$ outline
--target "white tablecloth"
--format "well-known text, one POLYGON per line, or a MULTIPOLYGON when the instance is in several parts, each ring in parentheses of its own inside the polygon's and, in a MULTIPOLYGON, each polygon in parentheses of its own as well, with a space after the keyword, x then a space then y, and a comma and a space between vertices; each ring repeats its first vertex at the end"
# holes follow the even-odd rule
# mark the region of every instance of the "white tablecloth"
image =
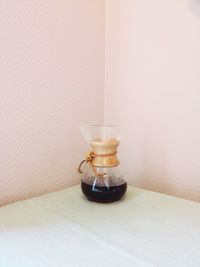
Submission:
POLYGON ((89 202, 83 198, 79 185, 59 192, 49 194, 36 198, 16 203, 0 208, 0 267, 88 267, 92 266, 99 267, 110 267, 171 266, 200 267, 200 204, 198 203, 172 197, 132 187, 128 187, 126 198, 122 201, 111 204, 100 204, 89 202))

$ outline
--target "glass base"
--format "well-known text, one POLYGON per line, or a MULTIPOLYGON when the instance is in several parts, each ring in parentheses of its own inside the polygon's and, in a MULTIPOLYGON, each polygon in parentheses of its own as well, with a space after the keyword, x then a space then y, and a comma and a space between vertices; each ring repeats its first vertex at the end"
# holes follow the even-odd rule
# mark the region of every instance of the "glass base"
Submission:
POLYGON ((123 179, 123 183, 119 185, 107 186, 100 186, 89 184, 83 181, 81 181, 81 188, 83 193, 89 201, 91 201, 101 203, 111 203, 117 201, 118 201, 123 197, 126 192, 127 188, 127 184, 123 179))

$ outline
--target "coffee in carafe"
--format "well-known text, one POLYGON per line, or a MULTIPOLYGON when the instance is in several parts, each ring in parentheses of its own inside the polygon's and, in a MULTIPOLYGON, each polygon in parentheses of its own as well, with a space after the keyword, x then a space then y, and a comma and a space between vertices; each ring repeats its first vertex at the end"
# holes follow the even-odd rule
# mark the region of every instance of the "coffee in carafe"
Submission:
POLYGON ((82 174, 81 184, 81 188, 84 195, 87 199, 94 202, 105 203, 109 203, 113 202, 118 201, 125 195, 127 188, 127 183, 120 174, 119 169, 119 161, 117 157, 117 149, 120 143, 120 127, 116 126, 83 125, 85 126, 81 126, 81 131, 83 135, 91 147, 91 151, 87 155, 85 159, 79 164, 78 172, 82 174), (86 164, 86 170, 82 171, 83 164, 86 164))

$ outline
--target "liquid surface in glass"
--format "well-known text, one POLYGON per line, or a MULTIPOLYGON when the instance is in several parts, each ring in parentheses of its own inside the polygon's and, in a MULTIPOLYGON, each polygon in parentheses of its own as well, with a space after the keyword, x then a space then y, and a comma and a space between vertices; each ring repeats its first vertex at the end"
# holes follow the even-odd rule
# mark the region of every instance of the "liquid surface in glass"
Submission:
POLYGON ((121 178, 114 179, 110 178, 102 178, 92 177, 89 179, 82 179, 81 184, 81 188, 83 193, 86 197, 89 200, 94 202, 105 203, 109 203, 113 202, 118 201, 123 197, 127 189, 127 184, 125 180, 121 178))

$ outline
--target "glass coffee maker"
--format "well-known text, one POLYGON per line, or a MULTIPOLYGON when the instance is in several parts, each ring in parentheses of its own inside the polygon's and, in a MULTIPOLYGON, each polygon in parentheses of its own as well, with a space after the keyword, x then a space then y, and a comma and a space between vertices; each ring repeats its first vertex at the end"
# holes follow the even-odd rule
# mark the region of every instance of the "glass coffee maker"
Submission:
POLYGON ((83 125, 85 126, 81 126, 81 131, 86 140, 89 144, 91 146, 91 150, 83 161, 79 164, 78 172, 82 174, 81 184, 81 188, 83 193, 87 199, 94 202, 105 203, 109 203, 113 202, 118 201, 123 197, 127 189, 127 183, 122 177, 119 172, 119 161, 117 157, 117 148, 120 143, 120 127, 116 126, 87 125, 83 125), (82 164, 87 164, 86 168, 82 169, 82 164))

